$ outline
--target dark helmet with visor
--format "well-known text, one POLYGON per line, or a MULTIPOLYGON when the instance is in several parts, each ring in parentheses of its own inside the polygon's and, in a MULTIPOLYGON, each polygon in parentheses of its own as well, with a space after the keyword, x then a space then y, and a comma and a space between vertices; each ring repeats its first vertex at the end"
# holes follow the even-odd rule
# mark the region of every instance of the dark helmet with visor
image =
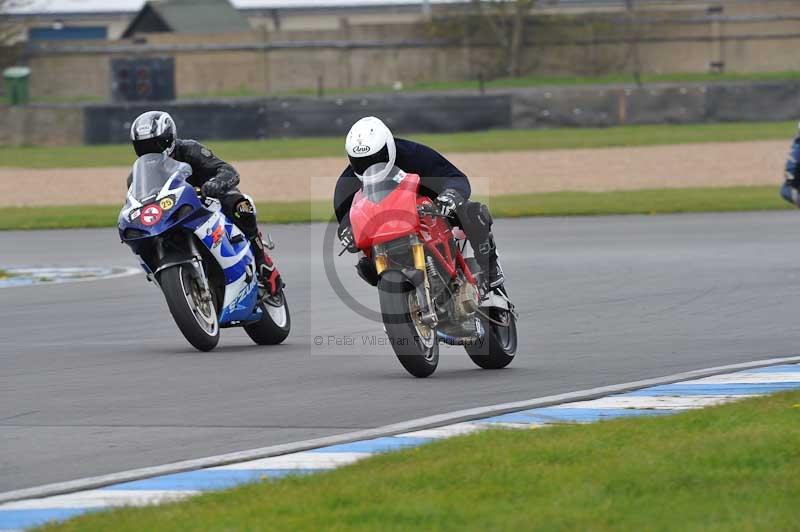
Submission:
POLYGON ((137 156, 141 156, 151 153, 162 153, 168 156, 172 156, 176 144, 177 134, 175 122, 168 113, 160 111, 150 111, 142 114, 135 119, 131 126, 130 137, 137 156))

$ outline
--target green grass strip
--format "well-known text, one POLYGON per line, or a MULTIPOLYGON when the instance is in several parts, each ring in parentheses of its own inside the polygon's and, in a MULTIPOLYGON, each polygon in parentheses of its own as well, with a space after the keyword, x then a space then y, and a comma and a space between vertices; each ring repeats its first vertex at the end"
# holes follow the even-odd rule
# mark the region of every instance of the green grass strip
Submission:
MULTIPOLYGON (((760 122, 686 125, 649 125, 602 128, 562 128, 542 130, 497 130, 467 133, 402 135, 449 153, 619 147, 781 139, 788 143, 796 132, 796 122, 760 122)), ((66 146, 40 147, 0 147, 0 167, 53 168, 119 166, 131 165, 135 157, 129 144, 119 145, 66 146)), ((233 161, 339 156, 345 161, 343 150, 344 139, 339 137, 229 141, 209 141, 209 146, 223 159, 233 161)))
POLYGON ((487 202, 498 217, 610 215, 627 214, 663 214, 701 212, 729 212, 791 209, 789 205, 780 198, 777 186, 660 189, 604 192, 562 192, 499 196, 488 198, 487 202))
MULTIPOLYGON (((480 198, 490 204, 494 217, 557 216, 632 214, 658 214, 700 212, 729 212, 791 209, 779 196, 777 186, 665 189, 605 192, 562 192, 499 196, 480 198)), ((116 225, 120 206, 43 206, 39 207, 0 207, 0 230, 31 229, 58 229, 112 227, 116 225)), ((279 202, 258 204, 259 218, 264 224, 275 224, 327 221, 332 217, 331 202, 279 202)))
MULTIPOLYGON (((566 87, 600 85, 633 85, 637 82, 632 74, 612 74, 601 76, 532 76, 495 78, 484 82, 485 89, 512 89, 544 87, 566 87)), ((661 83, 694 83, 790 81, 800 79, 800 71, 777 71, 741 73, 732 72, 718 73, 681 73, 643 74, 640 81, 645 85, 661 83)), ((480 87, 479 79, 442 82, 423 82, 406 84, 399 91, 392 86, 386 85, 352 88, 325 88, 324 93, 326 97, 396 93, 402 94, 421 92, 452 91, 478 91, 480 87)), ((289 97, 296 96, 317 96, 319 90, 315 88, 268 92, 244 88, 217 91, 186 93, 177 95, 179 100, 192 100, 289 97)), ((106 99, 98 96, 78 96, 76 97, 42 97, 34 99, 34 103, 52 104, 57 103, 102 103, 106 99)))
MULTIPOLYGON (((634 84, 635 80, 631 74, 613 74, 604 76, 532 76, 499 78, 485 82, 485 88, 496 89, 519 88, 549 86, 570 86, 634 84)), ((796 80, 800 79, 800 71, 784 71, 782 72, 743 73, 684 73, 644 74, 641 78, 642 84, 665 83, 707 83, 741 81, 754 81, 759 82, 796 80)), ((479 87, 477 79, 468 81, 423 83, 412 86, 410 90, 461 90, 479 87)))
MULTIPOLYGON (((612 74, 603 76, 540 76, 506 77, 485 81, 484 85, 485 89, 506 89, 600 85, 632 85, 637 82, 632 74, 612 74)), ((727 72, 723 73, 685 73, 643 74, 640 81, 645 85, 657 83, 708 83, 746 81, 754 82, 787 81, 800 79, 800 71, 778 71, 776 72, 744 73, 727 72)), ((443 82, 423 82, 405 85, 398 91, 392 86, 385 85, 347 89, 329 88, 323 92, 327 96, 369 94, 431 92, 457 90, 478 91, 480 86, 477 79, 470 80, 443 82)), ((216 99, 294 96, 314 96, 318 93, 317 89, 302 89, 270 93, 244 88, 231 90, 178 95, 180 99, 216 99)))
POLYGON ((723 531, 796 530, 800 519, 800 392, 790 392, 677 415, 619 419, 587 425, 563 425, 533 430, 495 430, 436 442, 416 449, 380 455, 334 471, 246 485, 232 490, 208 494, 184 502, 146 508, 128 508, 78 518, 43 530, 73 531, 206 530, 420 530, 641 531, 723 531))

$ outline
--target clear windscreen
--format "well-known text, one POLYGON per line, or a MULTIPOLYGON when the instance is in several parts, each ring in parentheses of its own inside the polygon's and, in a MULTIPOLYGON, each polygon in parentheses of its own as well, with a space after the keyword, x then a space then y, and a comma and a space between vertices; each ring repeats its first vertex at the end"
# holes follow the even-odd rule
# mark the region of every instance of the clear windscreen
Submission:
POLYGON ((132 180, 131 191, 134 198, 139 201, 155 196, 172 176, 178 174, 184 179, 191 174, 191 168, 187 164, 178 162, 164 154, 159 153, 144 155, 135 161, 132 171, 132 180))
POLYGON ((396 166, 389 167, 387 163, 376 163, 367 169, 361 176, 362 184, 362 191, 365 197, 376 204, 382 200, 398 187, 406 173, 396 166))

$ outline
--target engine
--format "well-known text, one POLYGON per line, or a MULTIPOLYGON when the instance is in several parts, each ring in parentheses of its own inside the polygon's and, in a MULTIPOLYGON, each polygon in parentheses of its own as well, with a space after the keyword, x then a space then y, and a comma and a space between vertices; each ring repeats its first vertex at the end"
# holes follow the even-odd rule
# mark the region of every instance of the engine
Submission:
POLYGON ((454 318, 460 321, 473 315, 478 309, 480 302, 480 297, 476 288, 473 284, 466 282, 462 282, 456 289, 453 294, 453 302, 454 318))
POLYGON ((479 307, 480 301, 480 296, 475 286, 460 278, 449 282, 445 281, 432 257, 426 257, 427 276, 430 287, 431 297, 435 302, 440 319, 458 323, 472 317, 479 307))

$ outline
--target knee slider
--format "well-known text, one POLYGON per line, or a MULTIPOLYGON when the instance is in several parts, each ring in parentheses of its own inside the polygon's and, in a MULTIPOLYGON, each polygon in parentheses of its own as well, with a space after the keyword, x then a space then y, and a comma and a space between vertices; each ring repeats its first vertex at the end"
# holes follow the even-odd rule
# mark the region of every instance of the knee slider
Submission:
POLYGON ((493 224, 493 219, 487 205, 477 202, 468 201, 463 206, 463 215, 469 222, 476 223, 486 228, 490 228, 493 224))
POLYGON ((246 198, 242 198, 235 206, 235 211, 237 215, 242 216, 255 216, 255 207, 251 201, 246 198))
POLYGON ((487 205, 481 203, 478 212, 478 219, 481 224, 485 226, 491 227, 493 224, 493 219, 487 205))
POLYGON ((234 215, 242 229, 248 232, 257 231, 257 224, 255 207, 249 199, 244 198, 235 204, 234 211, 234 215))

